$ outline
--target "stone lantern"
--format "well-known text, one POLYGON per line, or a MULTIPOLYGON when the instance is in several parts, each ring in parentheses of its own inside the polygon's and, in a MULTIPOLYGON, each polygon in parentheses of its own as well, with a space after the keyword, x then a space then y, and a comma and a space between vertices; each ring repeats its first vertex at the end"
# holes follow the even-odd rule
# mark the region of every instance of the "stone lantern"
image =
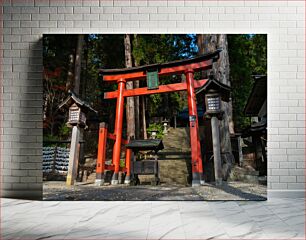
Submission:
POLYGON ((153 129, 151 130, 147 130, 150 134, 150 139, 156 139, 158 131, 157 129, 153 129))
POLYGON ((168 128, 169 120, 165 119, 162 121, 163 127, 163 134, 167 135, 168 131, 168 128))

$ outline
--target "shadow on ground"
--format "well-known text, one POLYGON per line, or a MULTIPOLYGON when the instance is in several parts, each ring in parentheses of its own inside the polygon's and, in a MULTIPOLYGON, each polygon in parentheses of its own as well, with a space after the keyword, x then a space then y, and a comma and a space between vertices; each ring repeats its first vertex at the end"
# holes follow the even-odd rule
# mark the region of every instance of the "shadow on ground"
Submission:
POLYGON ((237 182, 224 182, 222 186, 217 186, 210 184, 205 184, 204 186, 194 187, 189 187, 177 185, 167 185, 163 184, 158 186, 144 185, 133 186, 123 185, 94 186, 94 183, 89 183, 85 184, 79 183, 72 187, 65 186, 65 182, 44 182, 43 193, 43 200, 58 200, 63 201, 67 200, 84 201, 159 201, 163 200, 168 201, 200 201, 219 200, 223 201, 230 200, 266 200, 266 186, 257 184, 237 182))

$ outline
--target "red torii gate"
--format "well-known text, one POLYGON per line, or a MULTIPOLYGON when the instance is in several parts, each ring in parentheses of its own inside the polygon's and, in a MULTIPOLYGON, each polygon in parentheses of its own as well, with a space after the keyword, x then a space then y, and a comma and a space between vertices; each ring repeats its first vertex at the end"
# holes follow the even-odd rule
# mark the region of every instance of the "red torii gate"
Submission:
MULTIPOLYGON (((111 83, 118 83, 118 90, 104 93, 104 99, 110 99, 117 98, 115 126, 114 134, 107 134, 107 129, 105 125, 100 126, 99 142, 98 147, 97 170, 97 180, 103 182, 104 170, 107 169, 115 170, 112 179, 112 184, 117 184, 120 165, 121 144, 125 142, 122 138, 122 130, 124 107, 124 98, 129 97, 179 91, 187 90, 189 114, 192 172, 192 186, 197 186, 204 182, 202 160, 199 133, 197 108, 196 101, 195 88, 199 88, 205 85, 207 79, 194 81, 194 72, 198 71, 211 69, 214 61, 218 60, 220 50, 217 51, 189 59, 170 62, 162 64, 154 64, 136 67, 121 69, 103 69, 99 71, 103 77, 103 81, 111 83), (158 70, 158 76, 181 74, 185 74, 186 78, 186 82, 163 85, 158 86, 156 89, 149 89, 146 87, 134 89, 125 89, 126 81, 144 80, 147 76, 147 72, 153 69, 158 70), (115 141, 113 149, 112 166, 105 166, 105 156, 106 140, 107 136, 115 141)), ((130 151, 127 149, 126 166, 123 170, 130 176, 130 151)))

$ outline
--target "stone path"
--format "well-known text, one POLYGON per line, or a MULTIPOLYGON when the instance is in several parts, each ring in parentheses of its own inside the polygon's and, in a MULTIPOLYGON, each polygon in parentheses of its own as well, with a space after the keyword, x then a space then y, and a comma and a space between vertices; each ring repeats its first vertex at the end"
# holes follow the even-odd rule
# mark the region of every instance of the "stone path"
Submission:
POLYGON ((96 201, 94 200, 103 201, 144 201, 183 200, 245 200, 266 200, 266 186, 248 183, 240 183, 234 182, 224 183, 222 187, 217 187, 211 184, 206 184, 205 186, 195 187, 187 187, 180 185, 169 185, 163 184, 159 186, 143 185, 134 186, 120 185, 112 185, 100 187, 95 186, 94 183, 89 183, 85 184, 79 183, 72 187, 67 187, 64 182, 44 182, 43 191, 43 196, 44 200, 71 200, 96 201))

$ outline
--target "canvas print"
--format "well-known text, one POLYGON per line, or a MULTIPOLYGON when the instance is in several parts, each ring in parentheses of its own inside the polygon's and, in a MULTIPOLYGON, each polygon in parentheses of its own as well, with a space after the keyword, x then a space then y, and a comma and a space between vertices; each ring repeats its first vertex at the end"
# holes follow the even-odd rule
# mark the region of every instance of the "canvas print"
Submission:
POLYGON ((42 157, 43 185, 43 200, 142 201, 176 200, 180 201, 199 200, 266 200, 267 168, 267 34, 189 34, 69 34, 61 35, 44 34, 43 39, 43 59, 44 63, 43 82, 44 89, 43 96, 43 153, 42 157))

